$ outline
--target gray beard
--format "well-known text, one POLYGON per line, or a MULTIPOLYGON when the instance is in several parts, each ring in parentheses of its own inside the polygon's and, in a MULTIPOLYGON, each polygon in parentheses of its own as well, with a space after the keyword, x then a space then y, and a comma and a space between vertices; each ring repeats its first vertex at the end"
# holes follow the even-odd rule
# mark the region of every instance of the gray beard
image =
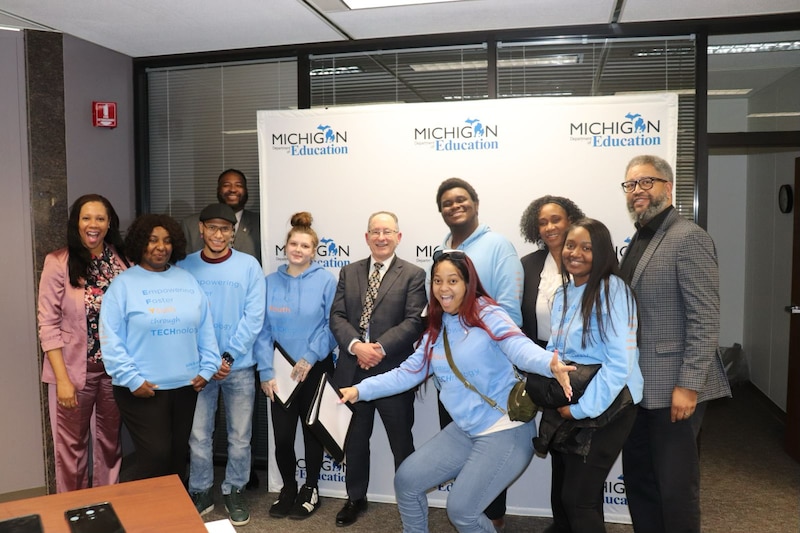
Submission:
POLYGON ((639 213, 635 212, 631 203, 628 204, 629 213, 633 222, 642 225, 646 224, 665 209, 668 205, 669 200, 667 194, 663 194, 652 199, 647 209, 639 213))

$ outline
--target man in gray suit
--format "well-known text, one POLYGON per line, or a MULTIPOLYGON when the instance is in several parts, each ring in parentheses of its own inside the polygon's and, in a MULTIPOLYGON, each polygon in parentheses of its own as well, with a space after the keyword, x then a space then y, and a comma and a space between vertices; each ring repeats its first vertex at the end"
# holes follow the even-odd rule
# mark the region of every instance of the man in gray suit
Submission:
POLYGON ((717 257, 713 240, 704 230, 684 218, 672 207, 673 173, 669 164, 659 157, 646 155, 634 158, 629 162, 622 187, 626 195, 627 205, 637 230, 621 262, 622 276, 635 291, 640 315, 638 337, 641 370, 644 378, 644 394, 633 429, 623 449, 623 470, 629 506, 635 533, 700 533, 699 464, 697 441, 707 401, 731 395, 723 364, 717 354, 719 327, 719 289, 717 257))
MULTIPOLYGON (((244 207, 248 199, 247 181, 244 172, 231 168, 222 172, 218 178, 217 197, 219 202, 229 205, 235 212, 237 221, 231 247, 239 251, 254 256, 261 264, 260 216, 258 212, 247 210, 244 207)), ((192 215, 182 220, 182 228, 187 239, 187 254, 203 249, 204 244, 199 232, 198 215, 192 215)))
MULTIPOLYGON (((397 257, 395 251, 402 237, 395 214, 387 212, 379 212, 370 216, 365 237, 372 256, 342 268, 331 311, 330 328, 339 346, 339 356, 334 376, 335 385, 340 388, 358 384, 365 378, 383 373, 399 366, 412 352, 423 328, 421 314, 426 303, 425 274, 422 269, 397 257)), ((370 456, 369 447, 376 409, 381 416, 394 458, 395 470, 414 450, 412 428, 414 420, 414 390, 368 402, 358 402, 352 405, 354 414, 345 451, 347 468, 346 485, 348 500, 336 518, 336 526, 349 526, 368 508, 366 499, 370 470, 370 456)))

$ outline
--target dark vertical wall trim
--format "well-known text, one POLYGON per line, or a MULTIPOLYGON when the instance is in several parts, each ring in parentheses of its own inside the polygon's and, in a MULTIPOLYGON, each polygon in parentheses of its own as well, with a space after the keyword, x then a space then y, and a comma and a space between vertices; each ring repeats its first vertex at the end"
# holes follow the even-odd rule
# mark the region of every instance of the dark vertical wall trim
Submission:
MULTIPOLYGON (((66 245, 67 203, 67 183, 64 94, 63 49, 62 35, 58 33, 25 30, 25 54, 28 121, 28 142, 34 261, 36 266, 34 283, 37 288, 45 255, 51 251, 66 245)), ((49 493, 55 492, 54 456, 47 404, 47 388, 42 385, 42 421, 46 464, 45 475, 49 493)), ((43 355, 40 350, 40 360, 43 355)))
POLYGON ((298 109, 309 109, 311 105, 311 92, 310 69, 310 59, 308 53, 299 53, 297 56, 297 99, 298 109))
POLYGON ((492 38, 487 40, 487 71, 488 99, 495 99, 498 97, 497 66, 497 38, 492 38))
POLYGON ((150 182, 149 175, 149 121, 148 84, 146 68, 139 66, 134 66, 133 80, 134 86, 134 146, 135 168, 135 188, 136 196, 135 201, 136 215, 150 212, 149 197, 150 182))
POLYGON ((696 85, 695 108, 696 112, 695 123, 696 130, 695 135, 696 142, 695 157, 695 222, 703 228, 707 228, 709 191, 708 168, 708 133, 707 129, 708 121, 708 100, 707 96, 708 86, 708 59, 707 55, 708 41, 707 33, 703 32, 697 36, 696 49, 696 85))

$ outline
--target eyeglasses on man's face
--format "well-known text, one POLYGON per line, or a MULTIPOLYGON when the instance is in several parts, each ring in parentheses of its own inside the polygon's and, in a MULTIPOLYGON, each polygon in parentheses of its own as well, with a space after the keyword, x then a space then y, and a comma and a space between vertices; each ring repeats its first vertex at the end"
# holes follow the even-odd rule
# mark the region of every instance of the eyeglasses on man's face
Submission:
POLYGON ((388 237, 400 232, 398 230, 390 229, 371 229, 373 230, 368 230, 368 234, 372 237, 380 238, 381 236, 388 237))
POLYGON ((231 234, 233 230, 233 226, 224 226, 210 225, 203 222, 203 225, 208 232, 213 235, 219 232, 223 235, 227 235, 231 234))
POLYGON ((460 250, 446 249, 448 250, 436 250, 433 255, 433 261, 436 262, 447 259, 463 260, 466 256, 466 253, 460 250))
POLYGON ((666 183, 668 180, 656 177, 644 177, 636 180, 632 180, 626 181, 621 183, 621 187, 625 193, 630 193, 634 191, 638 185, 640 189, 644 191, 649 190, 653 188, 655 182, 662 182, 666 183))

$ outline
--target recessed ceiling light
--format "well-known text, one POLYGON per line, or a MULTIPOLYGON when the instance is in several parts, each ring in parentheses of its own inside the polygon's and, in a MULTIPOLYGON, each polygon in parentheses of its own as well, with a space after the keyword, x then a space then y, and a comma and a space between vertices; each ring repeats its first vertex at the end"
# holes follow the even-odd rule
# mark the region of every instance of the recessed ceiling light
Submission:
POLYGON ((462 1, 460 0, 342 0, 351 10, 400 6, 407 5, 424 4, 439 3, 457 1, 462 1))

